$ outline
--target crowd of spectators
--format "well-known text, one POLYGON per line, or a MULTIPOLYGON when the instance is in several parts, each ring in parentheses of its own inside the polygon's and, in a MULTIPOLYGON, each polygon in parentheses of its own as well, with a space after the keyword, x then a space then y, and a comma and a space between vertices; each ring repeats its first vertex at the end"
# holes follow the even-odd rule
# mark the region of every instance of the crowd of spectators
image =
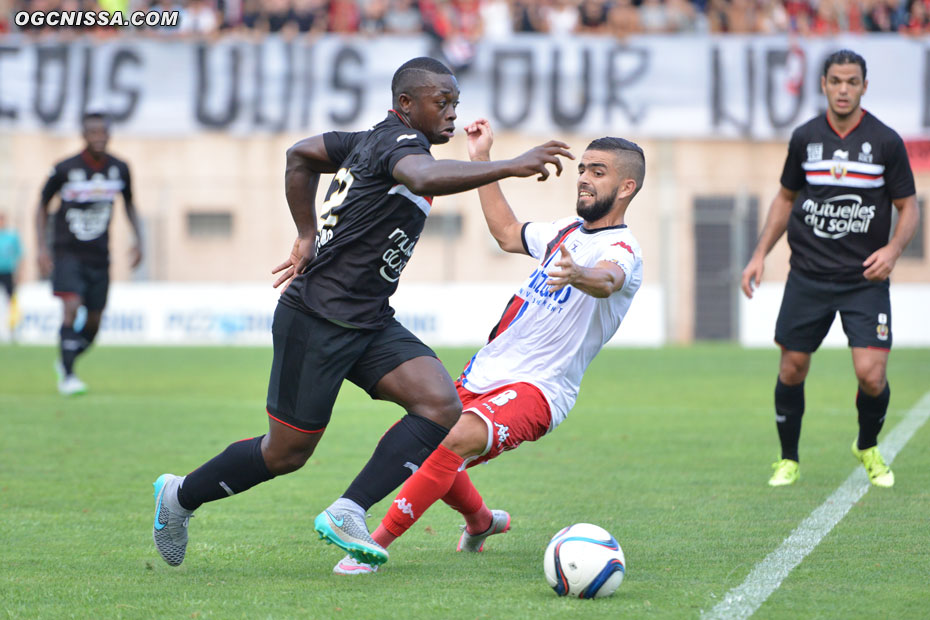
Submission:
MULTIPOLYGON (((479 38, 503 38, 514 32, 539 32, 561 37, 585 33, 623 37, 640 34, 675 33, 794 33, 804 36, 827 36, 847 32, 899 32, 917 36, 930 33, 930 0, 98 0, 6 0, 11 4, 8 21, 0 23, 0 30, 17 30, 11 16, 18 11, 86 10, 131 11, 179 11, 181 24, 168 36, 221 36, 233 33, 246 35, 276 33, 289 37, 318 35, 323 33, 398 34, 426 33, 435 37, 450 60, 467 59, 479 38)), ((49 28, 26 28, 21 29, 40 32, 49 28)))

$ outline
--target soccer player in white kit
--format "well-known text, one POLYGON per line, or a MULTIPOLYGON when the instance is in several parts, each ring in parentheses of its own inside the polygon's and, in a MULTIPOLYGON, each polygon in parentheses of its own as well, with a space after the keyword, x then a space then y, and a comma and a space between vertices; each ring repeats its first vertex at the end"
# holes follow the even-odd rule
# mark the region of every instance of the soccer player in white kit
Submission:
MULTIPOLYGON (((641 248, 624 221, 626 209, 643 184, 645 164, 642 148, 621 138, 604 137, 590 143, 579 164, 577 216, 550 223, 521 223, 516 219, 497 183, 478 188, 482 209, 492 234, 505 251, 532 255, 540 263, 513 296, 485 346, 471 360, 456 383, 464 413, 442 443, 403 486, 372 538, 385 548, 406 531, 439 498, 464 515, 466 523, 457 551, 482 551, 486 537, 509 530, 511 517, 504 510, 489 510, 466 472, 466 468, 489 460, 525 441, 535 441, 556 428, 565 418, 575 402, 584 370, 619 327, 642 281, 641 248)), ((483 119, 465 128, 471 160, 489 160, 493 135, 489 124, 483 119)), ((340 574, 374 573, 378 568, 346 557, 333 570, 340 574)))

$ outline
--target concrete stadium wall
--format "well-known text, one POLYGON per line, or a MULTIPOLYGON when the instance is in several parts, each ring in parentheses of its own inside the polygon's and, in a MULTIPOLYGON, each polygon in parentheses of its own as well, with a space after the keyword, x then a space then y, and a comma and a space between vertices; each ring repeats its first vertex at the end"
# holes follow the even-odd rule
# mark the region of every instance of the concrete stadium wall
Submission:
MULTIPOLYGON (((283 193, 284 152, 300 135, 236 137, 224 134, 200 134, 193 138, 164 139, 130 138, 115 133, 110 149, 131 163, 137 205, 145 225, 147 260, 135 275, 128 268, 129 227, 119 206, 112 228, 113 281, 146 280, 172 282, 271 282, 270 269, 288 255, 295 234, 283 193), (191 212, 229 211, 233 217, 232 235, 226 239, 193 238, 187 233, 187 215, 191 212)), ((663 342, 691 342, 694 332, 695 268, 694 199, 712 195, 757 196, 761 223, 777 187, 786 147, 782 142, 641 140, 648 159, 645 184, 628 213, 627 222, 644 248, 645 285, 662 292, 663 342)), ((481 283, 515 285, 532 269, 532 258, 503 254, 487 233, 475 192, 435 199, 433 214, 461 214, 462 234, 454 239, 424 234, 404 275, 402 285, 432 285, 436 283, 481 283)), ((81 149, 80 139, 43 133, 0 134, 0 208, 11 214, 13 224, 22 231, 28 257, 22 267, 22 280, 29 283, 36 279, 33 215, 40 189, 51 164, 81 149)), ((541 183, 529 178, 503 181, 503 188, 519 218, 526 220, 552 220, 574 212, 576 172, 570 164, 563 175, 541 183)), ((900 260, 894 275, 894 283, 930 283, 930 258, 900 260)), ((506 133, 499 136, 493 154, 500 158, 514 156, 539 143, 541 139, 506 133)), ((766 264, 765 283, 777 284, 786 278, 788 251, 784 239, 774 249, 766 264)), ((434 150, 436 157, 467 158, 462 136, 434 150)), ((580 156, 591 135, 559 135, 580 156)), ((918 174, 918 196, 927 197, 930 173, 918 174)), ((930 238, 930 218, 924 218, 924 239, 930 238)))

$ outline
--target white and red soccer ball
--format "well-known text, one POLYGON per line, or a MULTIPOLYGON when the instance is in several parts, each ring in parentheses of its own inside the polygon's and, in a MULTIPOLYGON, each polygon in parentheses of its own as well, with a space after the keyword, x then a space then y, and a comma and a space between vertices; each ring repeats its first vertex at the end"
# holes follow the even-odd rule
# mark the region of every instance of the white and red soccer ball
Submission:
POLYGON ((559 596, 569 596, 581 598, 600 598, 612 595, 622 582, 625 572, 625 558, 619 543, 609 532, 598 526, 585 523, 578 523, 562 529, 549 542, 544 555, 544 569, 547 582, 559 596))

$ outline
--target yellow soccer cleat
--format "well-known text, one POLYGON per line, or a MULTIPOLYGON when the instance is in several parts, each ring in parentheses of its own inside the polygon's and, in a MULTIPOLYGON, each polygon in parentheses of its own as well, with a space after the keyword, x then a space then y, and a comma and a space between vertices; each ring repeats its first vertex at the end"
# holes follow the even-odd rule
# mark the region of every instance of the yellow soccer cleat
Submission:
POLYGON ((768 482, 769 486, 777 487, 791 485, 798 481, 800 477, 799 466, 799 462, 788 459, 782 459, 772 465, 774 472, 768 482))
POLYGON ((894 484, 894 474, 886 464, 876 445, 872 447, 864 450, 859 450, 857 446, 857 439, 852 444, 852 452, 865 468, 871 483, 875 486, 886 488, 891 488, 894 484))

